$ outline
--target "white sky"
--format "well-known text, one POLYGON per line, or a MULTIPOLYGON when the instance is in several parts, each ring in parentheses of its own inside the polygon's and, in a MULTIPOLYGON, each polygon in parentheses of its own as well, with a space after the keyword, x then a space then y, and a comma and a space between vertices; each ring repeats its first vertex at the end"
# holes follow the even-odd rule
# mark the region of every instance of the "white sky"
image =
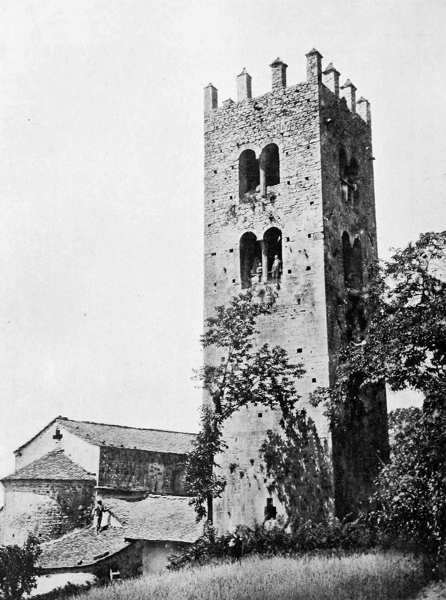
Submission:
POLYGON ((190 377, 202 359, 198 342, 202 320, 202 89, 210 80, 219 88, 220 100, 235 95, 235 77, 245 65, 253 77, 254 96, 270 90, 270 62, 278 55, 288 63, 289 84, 305 79, 305 53, 314 46, 358 87, 358 92, 372 101, 378 227, 381 256, 424 231, 445 229, 446 146, 445 127, 446 3, 442 0, 331 1, 197 0, 156 2, 152 0, 3 0, 0 5, 0 254, 1 289, 0 304, 0 472, 11 469, 11 451, 58 414, 80 419, 183 430, 196 430, 200 395, 190 377))

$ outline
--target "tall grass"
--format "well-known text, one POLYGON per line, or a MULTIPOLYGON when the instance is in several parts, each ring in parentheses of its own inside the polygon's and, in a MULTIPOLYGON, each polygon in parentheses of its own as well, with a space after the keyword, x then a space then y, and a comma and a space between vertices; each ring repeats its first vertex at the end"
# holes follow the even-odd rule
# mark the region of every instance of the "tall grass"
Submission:
POLYGON ((238 563, 225 563, 217 565, 191 568, 113 585, 105 588, 93 590, 79 597, 83 600, 290 600, 396 600, 410 597, 420 589, 423 583, 419 563, 410 557, 394 554, 364 554, 338 558, 317 557, 296 559, 279 557, 269 558, 249 557, 238 563))

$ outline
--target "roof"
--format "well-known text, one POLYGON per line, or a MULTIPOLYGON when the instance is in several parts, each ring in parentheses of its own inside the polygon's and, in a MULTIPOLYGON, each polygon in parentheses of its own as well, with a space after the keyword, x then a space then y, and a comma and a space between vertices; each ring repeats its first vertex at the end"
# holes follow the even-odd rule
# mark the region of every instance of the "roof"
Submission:
POLYGON ((146 499, 135 502, 111 498, 104 500, 104 504, 124 527, 125 537, 129 539, 138 539, 150 541, 164 541, 192 543, 202 535, 202 525, 196 522, 196 514, 190 503, 190 497, 176 496, 166 496, 150 495, 146 499))
POLYGON ((63 428, 87 442, 99 446, 113 447, 131 449, 136 449, 154 452, 184 454, 189 452, 191 448, 191 443, 197 435, 192 433, 152 429, 137 428, 119 425, 106 424, 86 421, 79 421, 71 420, 65 417, 59 416, 52 421, 40 432, 16 450, 18 452, 36 438, 40 433, 56 423, 63 428))
POLYGON ((104 499, 104 505, 113 515, 120 525, 112 525, 98 534, 92 527, 76 530, 57 539, 42 544, 42 553, 38 565, 47 570, 76 569, 97 563, 126 548, 135 540, 191 543, 197 540, 202 534, 202 525, 196 522, 196 515, 188 497, 152 495, 141 501, 130 501, 115 499, 104 499))
POLYGON ((15 480, 76 480, 78 481, 89 480, 96 481, 95 475, 87 471, 67 457, 62 449, 56 449, 26 465, 14 473, 3 478, 2 481, 15 480))
POLYGON ((41 544, 42 553, 38 561, 41 568, 49 570, 76 568, 84 567, 95 564, 128 547, 131 542, 125 540, 121 528, 112 528, 97 534, 94 528, 90 527, 88 528, 76 530, 57 539, 41 544))

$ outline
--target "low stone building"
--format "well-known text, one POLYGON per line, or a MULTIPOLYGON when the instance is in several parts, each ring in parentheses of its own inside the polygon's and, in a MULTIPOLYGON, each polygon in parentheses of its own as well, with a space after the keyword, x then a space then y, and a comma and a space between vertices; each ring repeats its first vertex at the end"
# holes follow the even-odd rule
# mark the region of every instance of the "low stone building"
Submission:
POLYGON ((21 544, 31 532, 44 542, 91 525, 92 509, 97 498, 139 500, 146 498, 149 494, 185 497, 184 476, 185 456, 190 449, 195 434, 139 428, 72 420, 59 416, 52 421, 31 439, 15 451, 15 472, 1 480, 5 493, 4 507, 0 512, 0 544, 21 544))
POLYGON ((48 540, 62 535, 74 527, 83 525, 89 521, 93 506, 96 482, 96 477, 68 458, 62 449, 56 449, 25 466, 1 480, 5 491, 5 502, 0 523, 1 539, 2 544, 23 543, 30 532, 43 540, 48 540))
POLYGON ((111 499, 104 501, 105 508, 111 517, 99 532, 92 526, 73 531, 55 540, 42 544, 42 554, 40 560, 40 566, 44 576, 66 573, 68 581, 72 573, 93 574, 102 579, 112 578, 114 574, 122 578, 144 574, 156 573, 164 569, 170 555, 178 553, 181 549, 195 541, 202 534, 202 526, 196 522, 195 514, 188 497, 151 495, 138 501, 111 499))

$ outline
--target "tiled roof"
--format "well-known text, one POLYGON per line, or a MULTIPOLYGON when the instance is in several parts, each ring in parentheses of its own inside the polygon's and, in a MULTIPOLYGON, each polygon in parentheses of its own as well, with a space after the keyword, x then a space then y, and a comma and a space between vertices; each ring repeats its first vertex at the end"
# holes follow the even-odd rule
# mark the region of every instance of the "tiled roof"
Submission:
POLYGON ((144 429, 82 421, 76 421, 60 418, 57 420, 61 427, 66 429, 73 434, 93 444, 101 446, 121 447, 129 449, 135 449, 167 453, 176 453, 183 454, 189 452, 191 448, 191 443, 196 434, 152 429, 144 429))
POLYGON ((193 433, 138 428, 85 421, 74 421, 62 416, 58 416, 32 438, 15 450, 18 453, 44 431, 55 424, 86 441, 94 445, 143 450, 155 452, 184 454, 190 451, 192 442, 197 435, 193 433))
POLYGON ((112 528, 97 534, 94 528, 90 527, 84 529, 76 530, 61 537, 55 540, 41 544, 42 553, 39 559, 39 566, 45 569, 52 570, 57 569, 86 567, 94 564, 128 547, 131 542, 125 540, 122 528, 112 528))
POLYGON ((103 502, 106 506, 123 526, 126 538, 152 541, 161 541, 194 542, 202 533, 202 525, 196 522, 196 515, 193 508, 189 503, 191 498, 176 496, 162 496, 150 495, 146 499, 136 502, 108 498, 103 502))
POLYGON ((190 498, 174 496, 158 496, 152 495, 141 501, 128 501, 108 498, 104 500, 104 505, 113 515, 121 526, 111 526, 97 534, 92 527, 79 530, 69 533, 56 540, 42 544, 42 554, 38 564, 47 570, 62 569, 75 569, 98 562, 127 547, 134 540, 193 543, 202 533, 202 525, 196 523, 194 510, 189 504, 190 498))
POLYGON ((78 480, 91 480, 95 481, 95 475, 87 471, 67 457, 62 449, 54 450, 23 467, 14 473, 2 479, 5 480, 78 480))

